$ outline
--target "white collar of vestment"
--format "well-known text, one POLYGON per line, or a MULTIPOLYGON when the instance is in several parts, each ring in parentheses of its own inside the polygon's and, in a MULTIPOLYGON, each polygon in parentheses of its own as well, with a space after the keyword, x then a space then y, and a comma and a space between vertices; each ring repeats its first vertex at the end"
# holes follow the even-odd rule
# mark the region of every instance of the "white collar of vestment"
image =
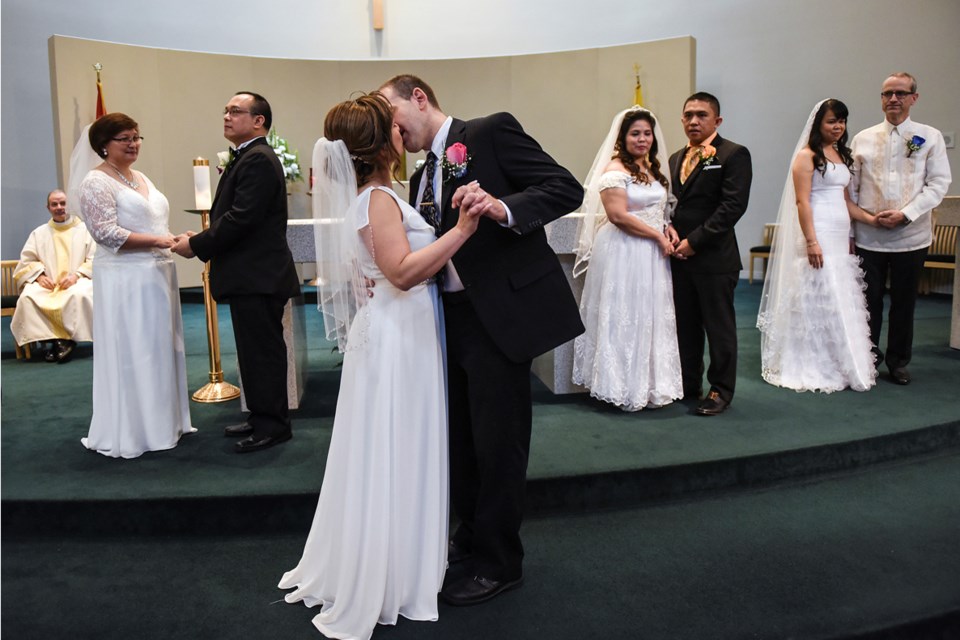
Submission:
POLYGON ((76 225, 80 220, 75 216, 71 214, 62 222, 58 222, 52 218, 48 222, 49 225, 55 229, 59 230, 63 230, 68 229, 76 225))

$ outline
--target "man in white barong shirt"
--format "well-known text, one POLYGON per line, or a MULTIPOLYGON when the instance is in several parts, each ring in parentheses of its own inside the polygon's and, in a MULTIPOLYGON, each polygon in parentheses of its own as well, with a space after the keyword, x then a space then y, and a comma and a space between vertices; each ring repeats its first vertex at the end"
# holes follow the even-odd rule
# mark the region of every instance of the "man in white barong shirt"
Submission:
POLYGON ((43 341, 53 341, 45 357, 48 362, 65 362, 69 360, 77 342, 92 341, 93 294, 92 277, 92 260, 97 246, 80 219, 67 213, 65 192, 55 189, 47 196, 47 208, 52 218, 31 233, 23 249, 14 275, 21 292, 11 324, 11 330, 18 345, 43 341))
POLYGON ((932 211, 943 200, 952 179, 943 136, 938 129, 911 121, 909 114, 918 97, 916 80, 910 74, 899 72, 889 76, 882 85, 881 104, 886 117, 883 123, 859 132, 852 141, 853 165, 849 190, 853 201, 877 217, 878 227, 855 222, 855 242, 865 276, 871 338, 879 362, 884 361, 894 382, 905 385, 912 380, 907 368, 912 356, 914 312, 920 275, 933 235, 932 211), (890 297, 886 353, 880 349, 880 335, 883 319, 883 298, 888 276, 890 297))

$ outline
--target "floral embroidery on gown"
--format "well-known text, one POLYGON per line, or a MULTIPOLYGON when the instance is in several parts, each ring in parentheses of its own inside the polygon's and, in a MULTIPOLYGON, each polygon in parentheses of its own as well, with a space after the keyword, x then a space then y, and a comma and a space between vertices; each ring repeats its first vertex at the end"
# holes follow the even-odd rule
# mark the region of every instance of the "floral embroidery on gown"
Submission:
MULTIPOLYGON (((581 299, 580 310, 586 331, 574 341, 573 382, 587 387, 593 397, 616 405, 627 411, 663 406, 682 397, 682 382, 676 332, 676 320, 669 258, 663 256, 656 241, 628 234, 607 221, 597 232, 581 299)), ((663 229, 667 192, 660 183, 640 184, 623 171, 609 171, 601 177, 598 189, 625 188, 628 200, 628 211, 655 229, 663 229)))

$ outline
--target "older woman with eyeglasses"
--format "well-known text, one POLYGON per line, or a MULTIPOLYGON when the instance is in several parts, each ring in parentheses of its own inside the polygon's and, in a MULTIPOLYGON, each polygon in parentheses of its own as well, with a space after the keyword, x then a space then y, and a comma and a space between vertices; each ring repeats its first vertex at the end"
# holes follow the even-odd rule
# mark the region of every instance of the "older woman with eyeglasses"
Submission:
POLYGON ((81 215, 98 246, 94 259, 94 321, 93 414, 88 436, 80 441, 88 448, 110 457, 135 458, 145 452, 174 448, 182 434, 193 432, 189 412, 182 321, 176 272, 170 249, 178 239, 168 230, 169 202, 145 175, 131 168, 138 157, 143 139, 136 121, 122 113, 110 113, 97 120, 89 129, 89 143, 103 162, 88 172, 79 187, 81 215))

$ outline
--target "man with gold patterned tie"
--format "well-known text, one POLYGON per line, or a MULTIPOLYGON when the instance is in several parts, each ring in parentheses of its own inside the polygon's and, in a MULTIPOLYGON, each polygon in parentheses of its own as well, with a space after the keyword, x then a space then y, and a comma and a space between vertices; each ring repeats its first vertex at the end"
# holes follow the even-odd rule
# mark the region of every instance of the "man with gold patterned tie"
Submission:
POLYGON ((711 416, 724 412, 732 400, 736 381, 737 355, 737 334, 734 304, 734 292, 742 267, 734 226, 746 211, 752 179, 752 165, 749 151, 744 147, 720 136, 716 129, 722 122, 719 101, 710 93, 698 92, 687 99, 682 110, 682 121, 689 144, 672 155, 669 161, 672 187, 677 203, 671 223, 679 239, 671 262, 684 397, 692 399, 702 396, 705 337, 709 343, 710 366, 706 373, 710 388, 696 408, 697 415, 711 416))
POLYGON ((933 235, 932 211, 943 199, 952 180, 943 134, 935 128, 912 121, 909 112, 919 97, 915 78, 907 72, 890 74, 883 83, 880 95, 885 118, 883 122, 858 133, 852 140, 853 167, 849 190, 852 201, 876 216, 877 226, 855 222, 856 251, 864 271, 870 331, 875 355, 886 364, 893 382, 902 385, 910 384, 911 376, 907 368, 912 356, 914 312, 920 276, 933 235), (880 337, 883 320, 884 296, 888 289, 890 298, 886 352, 880 350, 880 337))
POLYGON ((47 207, 52 219, 31 233, 23 249, 14 276, 21 291, 10 328, 18 345, 42 341, 53 341, 52 345, 45 357, 47 361, 60 363, 69 361, 76 343, 92 341, 93 288, 92 281, 92 262, 96 246, 81 220, 67 213, 65 192, 58 189, 47 194, 47 207))

